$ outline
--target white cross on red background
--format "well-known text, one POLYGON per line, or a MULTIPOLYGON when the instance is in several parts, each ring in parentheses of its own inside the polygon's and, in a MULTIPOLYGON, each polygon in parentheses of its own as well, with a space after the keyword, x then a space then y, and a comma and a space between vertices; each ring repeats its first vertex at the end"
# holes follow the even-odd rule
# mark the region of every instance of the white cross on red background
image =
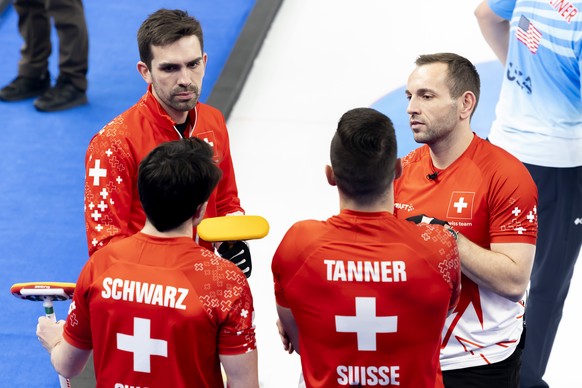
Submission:
POLYGON ((468 207, 468 202, 467 204, 464 200, 464 197, 460 197, 458 201, 453 204, 453 206, 457 209, 457 213, 462 213, 462 211, 463 209, 468 207))
POLYGON ((357 334, 358 351, 376 351, 376 337, 377 333, 392 333, 397 331, 397 316, 376 317, 376 298, 372 297, 355 297, 356 309, 356 316, 335 316, 336 328, 336 332, 353 332, 357 334))
POLYGON ((133 369, 137 372, 141 372, 150 373, 151 369, 150 356, 158 356, 167 357, 167 341, 159 339, 151 339, 150 332, 151 320, 134 317, 134 334, 132 335, 117 333, 117 349, 133 353, 133 369))
POLYGON ((93 185, 98 187, 100 178, 104 178, 107 174, 107 170, 100 167, 100 159, 96 159, 95 162, 94 167, 89 169, 88 175, 93 178, 93 185))

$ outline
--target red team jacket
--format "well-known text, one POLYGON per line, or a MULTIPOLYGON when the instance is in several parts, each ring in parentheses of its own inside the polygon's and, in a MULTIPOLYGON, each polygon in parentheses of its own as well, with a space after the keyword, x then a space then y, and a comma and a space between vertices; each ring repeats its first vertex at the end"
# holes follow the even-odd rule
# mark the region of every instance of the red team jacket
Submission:
POLYGON ((64 328, 64 337, 67 342, 81 349, 93 349, 97 387, 137 387, 162 388, 224 387, 218 356, 243 354, 256 348, 253 320, 253 301, 246 278, 234 264, 199 246, 190 237, 160 238, 138 233, 128 238, 109 244, 95 253, 85 265, 77 282, 73 300, 64 328))
MULTIPOLYGON (((90 254, 111 241, 134 234, 142 228, 145 223, 145 214, 142 209, 137 188, 137 173, 140 162, 153 148, 163 142, 181 139, 182 135, 176 129, 173 122, 152 94, 151 87, 138 103, 114 119, 93 137, 86 152, 85 203, 84 209, 87 236, 90 254)), ((189 113, 190 122, 194 127, 186 136, 194 136, 203 139, 213 146, 215 159, 223 174, 222 179, 210 197, 205 217, 215 217, 243 211, 240 204, 233 165, 230 152, 229 138, 224 118, 218 110, 206 104, 199 103, 189 113)))
POLYGON ((440 226, 415 224, 397 219, 388 212, 370 213, 342 210, 340 214, 322 222, 310 220, 296 223, 286 234, 275 253, 272 264, 277 304, 291 309, 298 326, 302 368, 307 387, 333 387, 355 385, 397 386, 414 388, 435 387, 439 364, 440 334, 448 311, 456 305, 460 291, 460 265, 456 245, 451 235, 440 226))
MULTIPOLYGON (((504 150, 475 135, 468 149, 452 164, 444 170, 438 171, 432 163, 428 146, 419 147, 402 159, 403 173, 395 182, 395 212, 399 219, 421 214, 447 221, 471 241, 488 250, 491 243, 522 243, 535 244, 537 233, 537 188, 527 169, 521 162, 504 150), (429 179, 426 175, 437 172, 436 179, 429 179)), ((519 342, 523 327, 524 301, 513 302, 489 290, 478 286, 463 274, 461 299, 453 314, 448 318, 443 331, 443 347, 441 355, 441 370, 457 369, 503 361, 511 355, 519 342)))

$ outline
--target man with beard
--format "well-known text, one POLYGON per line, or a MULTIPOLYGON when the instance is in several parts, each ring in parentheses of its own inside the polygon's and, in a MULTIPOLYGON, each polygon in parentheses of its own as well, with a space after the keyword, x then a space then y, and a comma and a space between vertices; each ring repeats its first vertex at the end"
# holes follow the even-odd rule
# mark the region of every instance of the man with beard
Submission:
MULTIPOLYGON (((200 95, 207 58, 203 45, 203 33, 199 21, 182 10, 160 9, 149 16, 142 24, 137 35, 140 58, 136 68, 148 85, 148 90, 138 103, 114 119, 93 137, 86 153, 85 206, 86 230, 90 255, 110 242, 136 233, 143 227, 146 218, 140 202, 137 187, 137 175, 139 163, 157 144, 194 136, 204 140, 213 147, 214 160, 222 171, 223 177, 209 198, 205 218, 245 213, 240 204, 230 150, 229 137, 223 115, 216 109, 198 101, 200 95)), ((248 245, 243 241, 219 244, 218 251, 220 255, 235 262, 248 278, 251 272, 251 259, 248 245)), ((209 249, 215 250, 210 243, 200 241, 194 232, 197 242, 209 249)))
POLYGON ((462 289, 459 304, 447 320, 442 334, 441 365, 445 387, 518 387, 521 352, 520 341, 523 329, 524 298, 532 267, 537 233, 537 189, 525 166, 509 153, 479 137, 471 130, 470 121, 478 102, 480 91, 480 79, 474 65, 465 58, 450 52, 417 57, 415 69, 408 78, 406 93, 409 103, 407 109, 415 142, 425 144, 402 159, 403 173, 395 182, 395 208, 397 217, 418 222, 441 223, 456 232, 462 272, 462 289))

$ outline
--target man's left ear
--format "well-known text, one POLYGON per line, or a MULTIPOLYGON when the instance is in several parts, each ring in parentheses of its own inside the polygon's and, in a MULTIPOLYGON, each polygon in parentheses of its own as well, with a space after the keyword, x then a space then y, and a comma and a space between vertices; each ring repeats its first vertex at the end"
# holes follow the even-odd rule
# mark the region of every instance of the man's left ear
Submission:
POLYGON ((463 94, 461 103, 462 103, 460 114, 462 119, 469 118, 470 118, 476 106, 477 101, 476 97, 472 92, 468 91, 463 94))
POLYGON ((325 172, 328 183, 332 186, 336 186, 337 184, 335 178, 335 177, 332 166, 328 165, 326 165, 325 168, 325 172))

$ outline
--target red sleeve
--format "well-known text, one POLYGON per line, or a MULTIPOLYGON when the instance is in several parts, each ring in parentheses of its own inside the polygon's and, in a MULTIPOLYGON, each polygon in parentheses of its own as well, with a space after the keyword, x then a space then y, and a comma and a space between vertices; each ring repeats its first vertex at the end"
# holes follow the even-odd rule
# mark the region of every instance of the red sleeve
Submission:
POLYGON ((240 204, 240 200, 238 196, 238 191, 235 174, 233 163, 231 156, 229 138, 225 125, 224 130, 225 135, 223 145, 223 157, 219 164, 219 166, 223 173, 223 176, 217 187, 217 197, 216 204, 218 216, 222 216, 238 212, 245 213, 240 204))
POLYGON ((305 220, 296 223, 288 230, 279 245, 272 260, 271 267, 273 275, 274 287, 276 302, 282 307, 290 308, 285 295, 285 288, 299 270, 303 264, 305 259, 301 257, 303 252, 311 250, 311 243, 317 240, 321 233, 321 222, 313 220, 305 220))
POLYGON ((256 349, 256 342, 253 322, 254 316, 253 302, 251 292, 246 278, 239 269, 227 261, 226 278, 230 285, 224 292, 225 301, 221 302, 220 310, 226 313, 225 320, 221 323, 218 341, 218 350, 220 355, 233 355, 242 354, 256 349))
POLYGON ((216 109, 204 104, 199 104, 199 112, 200 116, 195 131, 194 136, 203 139, 212 145, 215 153, 214 158, 222 173, 222 178, 213 193, 215 197, 215 209, 207 209, 207 217, 222 216, 238 212, 244 213, 243 209, 240 205, 235 173, 230 148, 229 135, 223 115, 216 109))
POLYGON ((280 261, 274 259, 272 269, 273 273, 274 287, 275 296, 277 305, 282 306, 280 307, 290 308, 285 296, 284 292, 284 288, 281 282, 280 275, 282 270, 279 265, 280 261))
POLYGON ((459 301, 461 290, 461 267, 458 249, 456 242, 450 232, 446 231, 443 226, 431 224, 419 224, 417 227, 427 229, 423 235, 426 244, 433 245, 429 247, 433 252, 439 252, 439 257, 434 257, 434 264, 435 268, 441 275, 444 281, 448 284, 452 291, 449 307, 449 311, 456 307, 459 301))
POLYGON ((81 272, 76 284, 73 299, 71 303, 64 327, 63 334, 64 339, 70 344, 81 349, 93 349, 89 309, 88 293, 92 280, 92 260, 90 259, 85 265, 81 272))
POLYGON ((490 229, 491 243, 523 243, 536 244, 538 225, 537 207, 538 197, 537 188, 527 169, 517 159, 509 168, 505 168, 503 176, 495 175, 491 184, 490 197, 490 229))
POLYGON ((271 266, 273 277, 275 297, 277 305, 287 308, 290 307, 285 296, 285 287, 292 269, 286 267, 286 264, 293 263, 293 260, 297 251, 293 248, 293 244, 296 239, 294 231, 297 229, 293 228, 289 229, 280 243, 276 251, 272 260, 271 266))
POLYGON ((125 237, 129 235, 129 228, 130 212, 133 196, 137 167, 126 140, 116 134, 128 127, 122 120, 118 121, 114 120, 93 137, 87 150, 85 162, 85 188, 84 209, 87 238, 90 255, 114 239, 125 237))

